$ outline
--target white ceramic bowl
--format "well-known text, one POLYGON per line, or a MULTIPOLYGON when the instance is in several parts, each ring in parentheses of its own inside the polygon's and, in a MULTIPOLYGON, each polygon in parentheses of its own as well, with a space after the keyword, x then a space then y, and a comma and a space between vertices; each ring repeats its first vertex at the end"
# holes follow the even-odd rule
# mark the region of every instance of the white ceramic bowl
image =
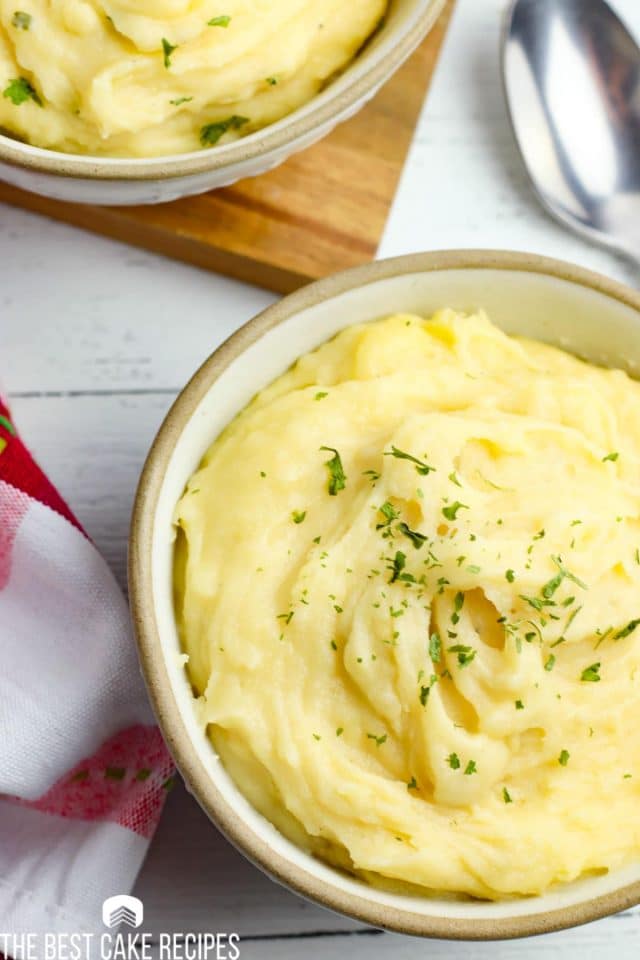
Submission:
POLYGON ((390 10, 380 31, 343 73, 308 103, 276 123, 230 144, 180 155, 139 159, 102 158, 61 153, 31 146, 0 134, 0 179, 28 191, 61 200, 102 205, 149 204, 169 201, 228 185, 246 177, 254 177, 280 164, 291 155, 309 146, 326 135, 339 123, 349 118, 364 106, 416 48, 433 26, 446 0, 391 0, 390 10))
POLYGON ((425 315, 444 305, 464 310, 483 307, 503 330, 554 343, 599 364, 621 367, 634 374, 640 369, 640 295, 596 275, 556 261, 519 254, 464 252, 426 254, 375 263, 316 283, 288 297, 250 322, 214 353, 180 395, 161 428, 145 465, 134 509, 130 557, 130 590, 133 615, 144 672, 163 733, 190 788, 212 819, 245 854, 274 877, 324 905, 374 925, 413 934, 464 939, 493 939, 542 933, 589 921, 640 902, 640 862, 606 876, 590 877, 539 896, 495 903, 397 895, 373 888, 314 859, 288 841, 249 804, 230 779, 196 719, 193 696, 181 661, 172 600, 173 534, 172 519, 176 503, 211 442, 259 390, 285 371, 296 359, 351 324, 405 310, 425 315))

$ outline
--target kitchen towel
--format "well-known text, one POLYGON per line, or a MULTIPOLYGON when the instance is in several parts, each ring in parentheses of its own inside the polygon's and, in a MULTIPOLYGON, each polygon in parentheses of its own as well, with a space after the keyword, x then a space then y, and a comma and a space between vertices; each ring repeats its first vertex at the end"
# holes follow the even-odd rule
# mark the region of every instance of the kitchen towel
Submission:
POLYGON ((166 793, 172 782, 172 763, 151 715, 138 666, 125 600, 107 566, 70 511, 21 443, 6 407, 0 402, 0 789, 0 934, 99 933, 102 927, 102 902, 110 896, 129 893, 160 815, 166 793))

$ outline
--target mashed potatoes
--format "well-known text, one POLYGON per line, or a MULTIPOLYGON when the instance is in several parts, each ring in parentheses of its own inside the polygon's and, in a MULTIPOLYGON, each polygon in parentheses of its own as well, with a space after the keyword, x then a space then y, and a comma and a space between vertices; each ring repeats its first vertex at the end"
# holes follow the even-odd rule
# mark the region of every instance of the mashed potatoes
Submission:
POLYGON ((227 768, 256 807, 297 843, 372 882, 495 898, 536 893, 591 871, 609 870, 640 856, 640 386, 621 372, 599 369, 540 343, 508 338, 481 315, 464 317, 445 309, 429 320, 403 315, 349 329, 302 360, 255 399, 212 446, 177 508, 176 609, 200 713, 227 768))
POLYGON ((165 155, 190 151, 249 133, 277 120, 312 98, 329 79, 352 59, 386 13, 386 0, 194 0, 0 0, 0 127, 37 146, 77 153, 130 157, 165 155))

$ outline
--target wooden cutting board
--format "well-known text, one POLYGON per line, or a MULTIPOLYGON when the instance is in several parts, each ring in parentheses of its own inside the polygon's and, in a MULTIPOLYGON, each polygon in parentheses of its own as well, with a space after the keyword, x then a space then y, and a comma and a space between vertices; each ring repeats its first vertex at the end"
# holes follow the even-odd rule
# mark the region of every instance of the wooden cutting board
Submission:
POLYGON ((280 292, 288 292, 310 281, 375 258, 425 95, 429 87, 455 0, 450 0, 438 22, 425 42, 367 107, 319 143, 265 174, 217 191, 151 207, 103 207, 76 205, 43 198, 0 182, 0 200, 138 246, 280 292))

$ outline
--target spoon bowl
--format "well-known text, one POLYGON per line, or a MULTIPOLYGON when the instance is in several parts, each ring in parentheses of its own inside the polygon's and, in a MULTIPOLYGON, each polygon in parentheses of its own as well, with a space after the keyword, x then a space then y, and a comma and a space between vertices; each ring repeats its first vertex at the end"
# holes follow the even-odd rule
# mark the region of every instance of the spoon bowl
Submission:
POLYGON ((545 207, 560 221, 596 242, 619 250, 640 264, 640 49, 631 34, 604 0, 515 0, 508 14, 503 41, 503 73, 510 118, 522 157, 537 193, 545 207))

